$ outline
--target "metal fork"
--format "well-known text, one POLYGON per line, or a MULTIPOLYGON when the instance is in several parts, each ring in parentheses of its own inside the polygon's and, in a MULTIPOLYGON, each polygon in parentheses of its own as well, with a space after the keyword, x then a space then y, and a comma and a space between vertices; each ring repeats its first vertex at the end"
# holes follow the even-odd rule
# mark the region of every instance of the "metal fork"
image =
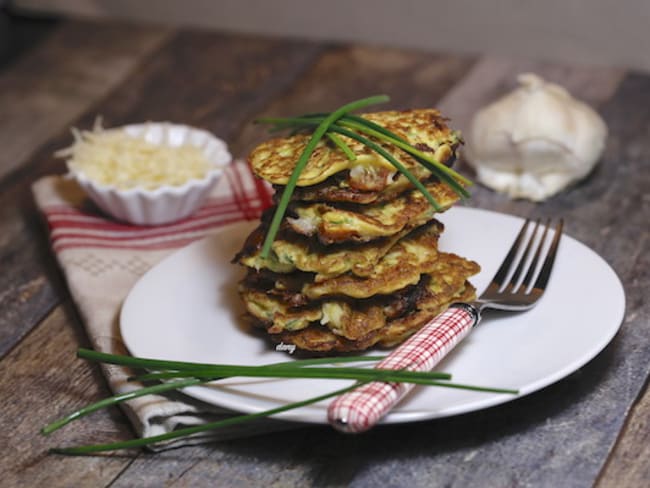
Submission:
MULTIPOLYGON (((385 369, 405 369, 413 371, 430 371, 475 326, 480 322, 482 312, 487 308, 509 311, 523 311, 532 308, 544 293, 551 273, 562 233, 563 220, 556 225, 550 246, 548 245, 550 220, 543 226, 537 221, 531 235, 527 237, 530 221, 526 220, 504 260, 487 288, 476 301, 468 303, 454 303, 444 312, 428 323, 376 366, 385 369), (538 232, 542 226, 544 230, 538 239, 538 232), (538 272, 541 256, 545 257, 538 272)), ((395 406, 414 385, 405 383, 372 382, 360 386, 354 390, 336 398, 328 407, 328 420, 337 429, 346 432, 362 432, 372 427, 395 406)))

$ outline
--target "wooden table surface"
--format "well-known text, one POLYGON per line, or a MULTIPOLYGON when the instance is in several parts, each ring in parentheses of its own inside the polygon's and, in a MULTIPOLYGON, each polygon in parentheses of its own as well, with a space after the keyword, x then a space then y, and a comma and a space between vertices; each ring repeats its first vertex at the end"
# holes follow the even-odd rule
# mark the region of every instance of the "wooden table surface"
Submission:
MULTIPOLYGON (((28 54, 0 73, 0 396, 2 402, 0 480, 1 486, 482 486, 603 486, 644 487, 650 477, 650 395, 646 392, 650 353, 649 261, 650 185, 650 76, 614 67, 590 67, 353 45, 338 45, 133 25, 65 21, 28 54), (388 93, 394 108, 437 106, 462 130, 478 108, 513 87, 518 72, 533 71, 563 85, 601 112, 611 131, 599 168, 583 183, 541 204, 513 201, 477 185, 469 205, 518 215, 564 216, 567 233, 585 243, 609 262, 623 282, 627 299, 625 319, 617 336, 596 358, 563 380, 536 393, 501 406, 461 416, 413 424, 381 427, 361 436, 345 436, 325 427, 312 427, 154 454, 143 451, 70 458, 47 453, 50 446, 132 438, 133 430, 117 407, 68 426, 49 439, 39 435, 38 428, 63 414, 109 394, 98 368, 75 358, 76 349, 89 343, 48 244, 48 238, 30 192, 30 184, 43 175, 63 173, 63 165, 51 153, 69 142, 69 126, 88 127, 99 113, 109 126, 148 120, 168 120, 206 128, 228 141, 234 155, 241 157, 266 135, 250 121, 263 114, 285 115, 327 109, 370 94, 388 93)), ((582 294, 599 285, 586 280, 582 294)))

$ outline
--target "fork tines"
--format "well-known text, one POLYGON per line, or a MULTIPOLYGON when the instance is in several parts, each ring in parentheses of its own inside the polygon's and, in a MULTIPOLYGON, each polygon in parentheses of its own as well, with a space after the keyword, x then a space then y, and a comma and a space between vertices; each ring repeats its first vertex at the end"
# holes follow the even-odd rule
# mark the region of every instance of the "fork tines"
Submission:
POLYGON ((561 218, 553 230, 552 241, 549 236, 550 219, 546 220, 545 224, 541 224, 539 219, 535 221, 533 229, 529 231, 531 220, 527 218, 507 255, 493 280, 499 287, 499 291, 509 291, 515 294, 522 286, 527 293, 534 288, 545 289, 554 262, 563 228, 563 221, 561 218), (520 278, 525 271, 525 277, 520 278))

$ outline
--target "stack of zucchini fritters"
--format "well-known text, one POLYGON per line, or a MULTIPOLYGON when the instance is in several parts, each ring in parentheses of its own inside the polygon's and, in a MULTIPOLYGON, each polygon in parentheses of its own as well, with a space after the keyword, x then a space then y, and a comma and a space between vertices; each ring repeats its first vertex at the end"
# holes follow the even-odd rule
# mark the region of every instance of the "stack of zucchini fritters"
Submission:
MULTIPOLYGON (((438 251, 436 244, 444 226, 434 218, 435 211, 423 194, 387 161, 359 142, 343 138, 357 157, 352 161, 335 145, 324 138, 318 145, 301 175, 269 257, 265 259, 259 255, 275 206, 266 212, 259 227, 251 233, 235 260, 249 269, 240 286, 240 294, 248 313, 256 324, 264 328, 272 339, 305 351, 324 352, 360 351, 375 345, 388 347, 400 343, 453 302, 473 299, 476 291, 466 279, 480 270, 477 264, 456 255, 438 251)), ((440 162, 449 165, 454 161, 460 140, 435 109, 372 113, 363 117, 390 130, 421 151, 429 153, 440 162)), ((255 174, 275 185, 277 197, 281 194, 310 136, 299 134, 265 142, 251 153, 249 161, 255 174)), ((454 204, 459 197, 407 153, 391 145, 377 141, 421 181, 444 210, 454 204)))

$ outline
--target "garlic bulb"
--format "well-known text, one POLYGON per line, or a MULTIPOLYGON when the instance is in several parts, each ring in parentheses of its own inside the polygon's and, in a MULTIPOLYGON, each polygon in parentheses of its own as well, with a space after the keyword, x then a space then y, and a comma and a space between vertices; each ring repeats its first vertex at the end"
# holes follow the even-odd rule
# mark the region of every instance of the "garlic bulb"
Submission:
POLYGON ((604 148, 607 131, 606 125, 598 114, 586 104, 575 99, 562 86, 546 82, 538 76, 529 73, 518 76, 520 86, 511 93, 482 109, 474 116, 467 140, 467 158, 477 172, 478 180, 487 186, 515 198, 525 198, 535 201, 541 201, 555 194, 569 185, 585 177, 593 168, 600 157, 604 148))

